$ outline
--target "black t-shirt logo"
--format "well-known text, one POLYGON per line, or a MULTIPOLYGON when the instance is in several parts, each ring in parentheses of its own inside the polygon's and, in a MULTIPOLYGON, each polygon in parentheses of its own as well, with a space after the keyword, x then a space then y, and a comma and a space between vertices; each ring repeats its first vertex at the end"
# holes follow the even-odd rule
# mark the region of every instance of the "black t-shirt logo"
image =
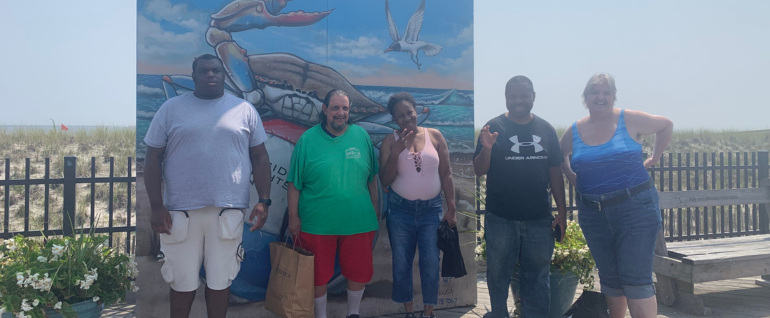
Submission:
POLYGON ((517 134, 510 138, 510 140, 513 144, 511 151, 516 153, 520 153, 520 146, 534 146, 535 154, 544 150, 543 146, 540 145, 541 137, 536 135, 532 135, 532 142, 519 142, 517 134))

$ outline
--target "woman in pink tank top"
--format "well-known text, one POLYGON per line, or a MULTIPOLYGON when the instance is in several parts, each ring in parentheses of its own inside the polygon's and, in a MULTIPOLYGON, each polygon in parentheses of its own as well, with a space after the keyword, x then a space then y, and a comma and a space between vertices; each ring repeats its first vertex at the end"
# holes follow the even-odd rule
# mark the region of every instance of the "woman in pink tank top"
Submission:
POLYGON ((447 143, 441 133, 435 129, 417 126, 416 102, 409 93, 402 92, 393 95, 388 102, 388 109, 399 129, 392 134, 385 137, 380 148, 380 170, 379 177, 383 187, 391 187, 387 195, 388 201, 387 226, 392 252, 393 274, 393 286, 392 297, 393 301, 404 304, 407 318, 415 318, 413 304, 413 277, 412 266, 416 250, 419 249, 419 267, 424 309, 422 316, 436 318, 433 309, 438 300, 439 270, 439 255, 437 230, 442 220, 446 220, 452 228, 456 223, 453 181, 449 161, 449 153, 447 143), (442 210, 442 190, 448 204, 446 214, 442 210))

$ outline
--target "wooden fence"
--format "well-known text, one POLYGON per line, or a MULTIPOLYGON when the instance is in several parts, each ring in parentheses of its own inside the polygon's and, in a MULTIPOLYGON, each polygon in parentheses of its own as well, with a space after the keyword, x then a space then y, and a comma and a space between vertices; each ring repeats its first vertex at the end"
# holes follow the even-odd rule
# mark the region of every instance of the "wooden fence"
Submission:
MULTIPOLYGON (((31 236, 44 236, 73 235, 73 230, 83 229, 85 233, 109 233, 109 247, 113 246, 113 233, 120 233, 126 237, 122 251, 133 252, 132 234, 136 232, 136 226, 132 224, 132 188, 136 181, 136 177, 132 175, 132 157, 127 157, 127 176, 115 176, 114 158, 109 157, 109 175, 105 177, 96 177, 96 158, 91 158, 90 169, 90 177, 77 177, 76 170, 78 165, 76 156, 68 156, 64 158, 63 178, 51 178, 51 167, 50 158, 45 158, 44 165, 45 171, 42 179, 31 179, 30 166, 30 158, 26 159, 24 167, 24 179, 11 179, 11 170, 10 159, 5 159, 4 179, 0 180, 0 190, 2 190, 3 211, 2 230, 0 237, 6 239, 16 235, 31 236), (42 227, 33 227, 30 223, 30 186, 44 186, 43 195, 43 211, 42 227), (11 206, 13 187, 23 187, 23 229, 11 230, 11 206), (97 184, 108 184, 107 205, 107 226, 98 227, 96 213, 97 184), (120 183, 125 184, 125 197, 119 193, 121 200, 125 198, 125 218, 124 225, 115 225, 115 185, 120 183), (78 222, 83 219, 84 211, 76 211, 78 185, 87 184, 90 192, 85 197, 90 200, 88 222, 78 222), (51 189, 63 187, 62 196, 62 209, 59 215, 51 215, 51 189), (50 228, 52 217, 62 221, 57 223, 62 225, 57 228, 50 228)), ((84 171, 79 171, 80 175, 84 175, 84 171)))

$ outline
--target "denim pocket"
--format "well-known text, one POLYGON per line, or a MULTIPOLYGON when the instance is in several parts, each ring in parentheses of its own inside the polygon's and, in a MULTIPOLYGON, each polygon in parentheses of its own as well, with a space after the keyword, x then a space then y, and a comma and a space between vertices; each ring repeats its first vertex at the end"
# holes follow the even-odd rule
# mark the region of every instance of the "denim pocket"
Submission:
POLYGON ((429 202, 429 206, 434 208, 443 206, 442 205, 442 198, 440 195, 435 198, 431 199, 429 202))
POLYGON ((172 221, 172 225, 170 230, 170 234, 161 233, 160 238, 161 242, 165 244, 177 244, 185 241, 187 237, 189 218, 187 212, 183 211, 169 211, 172 221))
POLYGON ((635 195, 629 198, 630 201, 637 204, 644 205, 648 205, 654 203, 655 200, 657 196, 657 192, 655 188, 650 188, 635 195))
POLYGON ((238 239, 242 237, 243 230, 242 226, 244 221, 244 214, 242 210, 238 209, 223 209, 219 215, 219 238, 223 240, 233 240, 238 239))

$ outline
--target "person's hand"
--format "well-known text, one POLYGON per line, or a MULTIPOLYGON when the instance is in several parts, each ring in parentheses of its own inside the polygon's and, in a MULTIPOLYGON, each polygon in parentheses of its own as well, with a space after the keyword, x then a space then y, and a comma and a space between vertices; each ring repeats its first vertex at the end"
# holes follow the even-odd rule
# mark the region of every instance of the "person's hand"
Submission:
POLYGON ((172 227, 172 220, 169 211, 164 207, 152 211, 151 218, 151 223, 152 229, 156 232, 160 234, 164 233, 170 235, 170 231, 172 227))
POLYGON ((294 217, 293 218, 290 214, 289 218, 288 229, 291 236, 293 240, 296 238, 298 238, 301 230, 301 221, 299 217, 298 216, 294 217))
POLYGON ((566 213, 559 213, 556 217, 552 223, 551 228, 555 229, 556 225, 560 226, 561 233, 561 237, 562 241, 565 239, 567 222, 566 221, 566 213))
POLYGON ((658 160, 653 160, 653 158, 649 158, 644 161, 644 166, 646 169, 651 167, 655 165, 655 162, 658 160))
POLYGON ((492 147, 495 143, 498 136, 497 132, 490 134, 489 131, 489 126, 487 125, 482 128, 480 132, 481 141, 483 148, 489 149, 493 148, 492 147))
POLYGON ((268 206, 264 203, 259 203, 254 206, 248 221, 253 222, 256 215, 257 219, 258 218, 256 223, 252 223, 252 226, 250 227, 250 231, 254 231, 262 228, 267 221, 268 213, 268 206))
POLYGON ((444 215, 442 221, 447 221, 450 228, 454 228, 456 225, 456 212, 451 210, 444 213, 444 215))
POLYGON ((401 153, 404 149, 407 149, 407 144, 408 140, 414 133, 413 131, 409 131, 408 132, 406 128, 405 129, 400 132, 402 133, 399 133, 399 139, 394 142, 391 149, 391 154, 395 154, 397 155, 401 153))

